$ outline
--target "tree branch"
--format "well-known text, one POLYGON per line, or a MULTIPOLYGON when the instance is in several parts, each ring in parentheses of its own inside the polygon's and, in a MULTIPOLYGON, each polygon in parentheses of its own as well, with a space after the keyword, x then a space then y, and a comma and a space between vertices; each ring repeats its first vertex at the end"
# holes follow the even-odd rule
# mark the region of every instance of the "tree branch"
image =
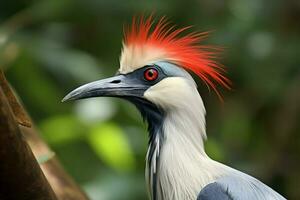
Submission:
POLYGON ((0 199, 49 200, 88 200, 86 195, 65 171, 47 144, 42 140, 27 113, 14 94, 4 76, 3 72, 0 69, 0 199), (42 158, 46 158, 40 167, 35 158, 42 158))
POLYGON ((0 195, 1 199, 11 199, 34 200, 55 200, 57 199, 52 189, 48 183, 35 158, 29 147, 23 137, 14 118, 8 102, 1 87, 0 90, 0 195))
POLYGON ((36 158, 46 157, 44 158, 48 159, 40 165, 45 175, 53 189, 59 200, 86 200, 88 199, 86 195, 65 171, 55 156, 55 154, 51 151, 46 143, 42 140, 34 127, 28 128, 30 127, 20 126, 21 130, 32 150, 36 158))

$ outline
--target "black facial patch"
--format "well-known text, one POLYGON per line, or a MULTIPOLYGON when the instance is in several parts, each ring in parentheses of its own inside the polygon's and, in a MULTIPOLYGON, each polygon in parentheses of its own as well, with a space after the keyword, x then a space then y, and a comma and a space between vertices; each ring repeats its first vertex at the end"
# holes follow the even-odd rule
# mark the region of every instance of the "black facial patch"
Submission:
POLYGON ((143 84, 148 86, 152 86, 159 82, 163 79, 167 77, 167 75, 162 69, 162 68, 157 65, 148 65, 134 71, 127 74, 121 74, 123 75, 127 77, 127 78, 132 80, 136 83, 143 84), (158 76, 155 80, 151 81, 146 80, 144 76, 145 71, 152 68, 153 68, 158 71, 158 76))
POLYGON ((155 62, 157 63, 147 65, 134 71, 127 74, 125 74, 119 73, 125 76, 129 79, 136 83, 146 85, 150 87, 156 84, 165 78, 170 77, 184 77, 190 79, 191 77, 185 70, 179 67, 172 63, 168 62, 155 62), (145 71, 152 68, 153 68, 158 71, 158 76, 155 80, 151 81, 146 80, 144 76, 145 71))

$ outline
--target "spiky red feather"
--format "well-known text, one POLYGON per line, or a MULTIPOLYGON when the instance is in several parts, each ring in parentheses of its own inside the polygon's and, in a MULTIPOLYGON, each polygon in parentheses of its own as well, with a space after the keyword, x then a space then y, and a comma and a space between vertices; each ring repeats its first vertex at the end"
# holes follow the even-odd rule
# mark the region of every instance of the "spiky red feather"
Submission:
POLYGON ((142 17, 138 18, 134 17, 132 21, 131 27, 125 30, 124 42, 126 46, 135 45, 152 46, 164 51, 167 56, 165 59, 193 72, 197 75, 209 86, 215 90, 218 95, 217 87, 217 83, 230 90, 230 81, 224 74, 225 70, 223 66, 215 61, 216 54, 221 48, 198 44, 208 36, 208 32, 193 32, 183 35, 183 32, 191 28, 191 26, 177 29, 168 22, 165 17, 161 18, 155 26, 153 17, 151 16, 147 18, 142 17))

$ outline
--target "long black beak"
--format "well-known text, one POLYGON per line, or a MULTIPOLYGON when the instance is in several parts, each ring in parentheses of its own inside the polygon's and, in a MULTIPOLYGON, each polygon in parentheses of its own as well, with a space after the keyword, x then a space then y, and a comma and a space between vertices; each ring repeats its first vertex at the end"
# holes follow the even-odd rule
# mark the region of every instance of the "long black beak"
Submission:
POLYGON ((109 78, 89 83, 82 86, 74 90, 64 97, 62 101, 75 100, 87 98, 104 96, 117 97, 142 97, 145 91, 146 90, 147 90, 149 86, 145 85, 139 80, 130 76, 124 75, 116 75, 116 76, 109 78))

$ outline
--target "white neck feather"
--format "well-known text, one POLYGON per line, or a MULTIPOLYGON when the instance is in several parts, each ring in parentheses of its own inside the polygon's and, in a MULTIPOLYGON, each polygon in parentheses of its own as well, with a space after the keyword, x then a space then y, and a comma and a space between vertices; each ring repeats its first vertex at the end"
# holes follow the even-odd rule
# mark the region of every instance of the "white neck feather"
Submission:
MULTIPOLYGON (((159 83, 153 91, 149 90, 145 94, 146 97, 157 103, 166 110, 166 115, 163 124, 163 141, 159 141, 161 143, 161 149, 157 149, 156 155, 159 153, 159 162, 155 162, 156 156, 153 159, 152 166, 148 166, 146 176, 149 171, 153 171, 153 166, 155 163, 155 173, 157 173, 156 188, 157 186, 157 198, 152 197, 152 199, 165 200, 194 200, 204 186, 218 178, 224 170, 220 169, 222 165, 212 160, 205 154, 203 141, 206 139, 205 120, 205 109, 201 98, 194 84, 181 78, 170 78, 165 82, 159 83), (170 85, 176 85, 174 93, 170 92, 170 85), (168 95, 164 94, 168 91, 168 95)), ((148 177, 150 185, 152 178, 148 177)), ((150 191, 153 193, 153 188, 150 187, 150 191)))

